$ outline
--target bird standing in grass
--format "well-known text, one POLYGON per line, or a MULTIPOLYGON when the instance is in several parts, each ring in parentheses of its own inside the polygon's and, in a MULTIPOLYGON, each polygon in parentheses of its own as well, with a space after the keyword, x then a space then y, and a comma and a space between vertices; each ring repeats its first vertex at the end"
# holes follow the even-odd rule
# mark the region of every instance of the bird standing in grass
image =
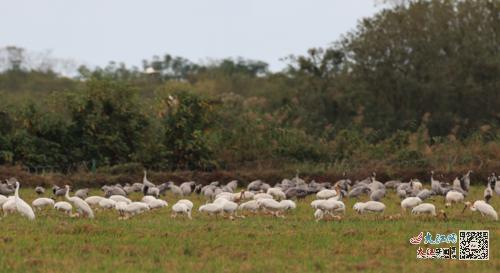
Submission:
POLYGON ((486 203, 490 203, 489 202, 493 195, 493 188, 494 190, 496 185, 497 179, 495 173, 493 173, 488 179, 487 186, 484 191, 484 201, 485 199, 486 203))
POLYGON ((192 207, 189 206, 189 204, 182 202, 178 202, 172 206, 172 217, 175 218, 176 218, 177 215, 180 214, 186 215, 189 219, 192 219, 191 215, 191 211, 192 207))
POLYGON ((429 215, 437 217, 442 216, 445 221, 448 219, 445 211, 443 210, 439 210, 439 213, 436 213, 436 208, 433 204, 427 203, 422 203, 412 209, 412 214, 417 215, 421 215, 421 214, 425 215, 429 215))
POLYGON ((98 196, 92 196, 85 198, 84 201, 91 206, 98 206, 99 202, 103 199, 105 199, 104 197, 98 196))
POLYGON ((362 214, 366 212, 383 213, 386 207, 383 203, 376 201, 370 201, 366 202, 358 202, 354 204, 353 209, 359 213, 360 214, 362 214))
POLYGON ((429 203, 423 203, 413 207, 412 212, 412 213, 417 215, 422 214, 426 214, 434 216, 436 216, 436 209, 434 205, 429 203))
POLYGON ((463 193, 455 190, 450 190, 452 191, 447 192, 445 198, 446 203, 446 207, 450 207, 453 203, 458 203, 463 202, 463 201, 465 197, 463 193))
POLYGON ((423 202, 421 198, 417 197, 408 197, 401 201, 401 207, 403 212, 407 211, 405 210, 408 209, 412 209, 417 206, 423 202))
POLYGON ((45 190, 42 186, 38 186, 35 188, 35 192, 39 195, 40 195, 44 194, 45 190))
POLYGON ((41 197, 43 198, 39 198, 35 199, 32 203, 32 206, 37 209, 40 210, 43 208, 41 207, 50 206, 54 206, 54 200, 49 198, 45 198, 41 197))
POLYGON ((27 218, 30 220, 35 220, 35 215, 33 210, 24 200, 19 197, 19 190, 20 184, 17 180, 15 183, 15 203, 18 213, 27 218))
POLYGON ((62 211, 67 214, 71 216, 72 210, 72 205, 69 203, 64 201, 60 201, 54 204, 54 209, 58 211, 62 211))
POLYGON ((53 195, 56 197, 61 197, 65 195, 66 193, 66 189, 64 188, 62 188, 56 185, 55 184, 52 188, 53 195))
POLYGON ((69 194, 69 189, 70 189, 69 185, 64 186, 66 189, 65 198, 69 201, 73 203, 73 204, 76 208, 77 212, 77 216, 83 215, 88 217, 89 218, 94 218, 94 214, 92 210, 89 205, 85 201, 80 198, 76 196, 70 197, 69 194))
POLYGON ((215 215, 217 218, 217 215, 222 213, 223 211, 223 206, 220 204, 209 203, 199 207, 199 211, 203 213, 205 213, 209 215, 215 215))
POLYGON ((257 213, 260 208, 260 205, 259 205, 257 200, 251 200, 240 204, 238 208, 240 210, 244 211, 248 211, 254 213, 254 214, 257 213))
POLYGON ((8 215, 9 214, 15 213, 17 210, 14 196, 9 196, 2 205, 2 209, 4 213, 4 217, 8 215))
POLYGON ((472 170, 469 170, 467 173, 460 178, 460 186, 464 191, 469 192, 470 186, 470 175, 472 172, 472 170))
POLYGON ((495 220, 495 221, 498 220, 498 215, 494 208, 489 204, 482 200, 478 200, 473 203, 473 204, 470 202, 466 202, 465 205, 464 209, 462 211, 463 214, 468 207, 472 211, 476 211, 480 212, 482 216, 487 216, 495 220))
POLYGON ((156 186, 156 185, 149 181, 147 177, 147 172, 148 171, 144 170, 143 183, 143 185, 145 185, 151 188, 156 186))

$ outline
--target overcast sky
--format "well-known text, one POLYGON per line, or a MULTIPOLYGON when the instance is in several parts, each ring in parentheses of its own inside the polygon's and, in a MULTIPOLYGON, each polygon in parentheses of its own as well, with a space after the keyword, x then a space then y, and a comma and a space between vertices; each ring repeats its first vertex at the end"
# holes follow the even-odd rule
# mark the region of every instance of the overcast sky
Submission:
POLYGON ((195 62, 228 57, 240 57, 262 60, 268 62, 273 70, 281 69, 284 65, 279 59, 290 54, 303 54, 308 48, 328 45, 339 38, 341 34, 353 29, 359 19, 372 15, 381 8, 371 0, 201 0, 158 1, 102 0, 70 1, 66 0, 0 0, 0 46, 15 45, 36 51, 51 50, 54 57, 69 58, 88 65, 105 65, 111 60, 122 61, 130 65, 140 65, 142 59, 167 53, 185 57, 195 62))

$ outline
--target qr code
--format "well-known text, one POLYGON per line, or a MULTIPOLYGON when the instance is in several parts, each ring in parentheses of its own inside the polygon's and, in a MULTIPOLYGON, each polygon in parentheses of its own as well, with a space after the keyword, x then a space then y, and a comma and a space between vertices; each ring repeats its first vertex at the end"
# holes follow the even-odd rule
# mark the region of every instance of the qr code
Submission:
POLYGON ((459 260, 489 260, 489 230, 459 230, 459 260))

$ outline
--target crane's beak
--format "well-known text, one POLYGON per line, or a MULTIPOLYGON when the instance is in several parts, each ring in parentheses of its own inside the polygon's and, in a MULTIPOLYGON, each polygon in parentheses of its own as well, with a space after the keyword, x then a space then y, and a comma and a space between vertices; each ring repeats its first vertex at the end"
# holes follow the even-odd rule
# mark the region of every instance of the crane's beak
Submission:
POLYGON ((465 205, 462 211, 462 215, 464 213, 468 206, 466 205, 465 205))

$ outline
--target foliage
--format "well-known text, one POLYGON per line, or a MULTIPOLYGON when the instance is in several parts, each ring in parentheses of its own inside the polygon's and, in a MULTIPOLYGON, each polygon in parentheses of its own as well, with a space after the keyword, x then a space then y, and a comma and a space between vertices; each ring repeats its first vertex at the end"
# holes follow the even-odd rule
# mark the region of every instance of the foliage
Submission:
POLYGON ((165 129, 163 143, 166 150, 166 158, 168 165, 174 168, 181 168, 194 169, 207 165, 211 157, 211 151, 207 144, 206 135, 212 124, 211 114, 212 108, 208 101, 188 92, 177 92, 164 98, 167 109, 162 121, 165 129))
POLYGON ((138 148, 142 140, 143 129, 148 126, 148 121, 141 111, 136 91, 125 84, 121 84, 117 82, 99 81, 90 81, 84 91, 74 97, 73 103, 68 106, 72 122, 68 129, 72 139, 71 143, 73 147, 72 156, 78 161, 82 161, 94 159, 101 163, 112 164, 124 163, 131 160, 133 154, 138 148))
POLYGON ((134 165, 160 169, 232 169, 244 166, 252 168, 263 166, 312 166, 320 164, 346 169, 358 167, 363 164, 375 168, 383 164, 398 166, 467 168, 498 160, 498 153, 492 153, 500 139, 499 121, 500 97, 498 93, 500 65, 499 1, 422 0, 418 1, 386 1, 394 4, 359 22, 357 27, 327 48, 312 48, 303 55, 287 57, 288 67, 282 71, 272 73, 264 62, 239 58, 218 60, 203 64, 168 54, 143 61, 144 71, 115 61, 102 68, 79 67, 77 77, 71 78, 55 72, 58 61, 48 57, 32 63, 33 54, 21 48, 9 46, 0 51, 0 164, 18 164, 56 167, 60 170, 88 169, 94 161, 101 168, 134 165))

